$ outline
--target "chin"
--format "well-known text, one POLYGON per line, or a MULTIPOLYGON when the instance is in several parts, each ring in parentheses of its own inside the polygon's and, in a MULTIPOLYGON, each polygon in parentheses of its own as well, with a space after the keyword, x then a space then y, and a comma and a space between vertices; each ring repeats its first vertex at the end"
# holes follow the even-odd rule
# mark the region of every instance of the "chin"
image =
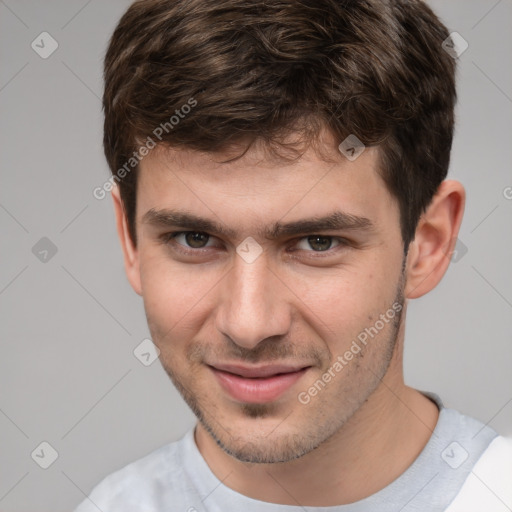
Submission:
POLYGON ((254 416, 246 415, 243 419, 221 422, 229 425, 229 429, 224 429, 219 422, 213 421, 201 414, 197 416, 204 428, 223 451, 241 462, 259 464, 270 464, 288 462, 300 458, 314 450, 332 434, 324 429, 319 430, 307 425, 302 428, 296 423, 289 423, 285 421, 288 417, 273 419, 258 416, 263 413, 269 413, 268 406, 254 408, 254 403, 249 409, 254 416), (268 407, 265 412, 264 407, 268 407))
POLYGON ((288 462, 300 458, 315 449, 317 446, 312 445, 310 440, 293 436, 282 436, 278 439, 265 437, 248 441, 244 439, 237 439, 230 438, 225 440, 215 437, 215 433, 210 432, 219 446, 228 454, 241 462, 257 464, 271 464, 288 462))

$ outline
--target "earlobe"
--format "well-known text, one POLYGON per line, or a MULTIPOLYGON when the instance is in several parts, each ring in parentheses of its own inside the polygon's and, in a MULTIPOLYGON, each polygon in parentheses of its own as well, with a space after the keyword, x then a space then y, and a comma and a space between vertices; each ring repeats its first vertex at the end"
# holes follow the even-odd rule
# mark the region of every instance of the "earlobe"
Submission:
POLYGON ((125 270, 129 282, 136 293, 142 295, 138 249, 134 245, 129 232, 127 219, 122 200, 119 193, 119 189, 116 185, 112 191, 112 196, 116 220, 116 226, 123 253, 125 270))
POLYGON ((465 189, 459 182, 452 180, 442 182, 426 212, 422 215, 418 224, 414 241, 410 245, 407 261, 407 281, 405 289, 406 298, 417 298, 429 292, 439 283, 449 266, 451 255, 454 249, 462 220, 465 203, 465 189))

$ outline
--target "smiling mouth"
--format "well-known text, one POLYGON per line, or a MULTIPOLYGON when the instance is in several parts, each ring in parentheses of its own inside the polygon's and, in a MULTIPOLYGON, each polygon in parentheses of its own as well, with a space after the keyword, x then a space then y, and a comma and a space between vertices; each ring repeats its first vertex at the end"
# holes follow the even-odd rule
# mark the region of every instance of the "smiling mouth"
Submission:
POLYGON ((222 389, 234 400, 243 403, 257 403, 261 404, 271 402, 278 399, 298 381, 307 371, 311 366, 294 367, 285 365, 271 365, 259 367, 246 367, 234 365, 208 365, 222 389))

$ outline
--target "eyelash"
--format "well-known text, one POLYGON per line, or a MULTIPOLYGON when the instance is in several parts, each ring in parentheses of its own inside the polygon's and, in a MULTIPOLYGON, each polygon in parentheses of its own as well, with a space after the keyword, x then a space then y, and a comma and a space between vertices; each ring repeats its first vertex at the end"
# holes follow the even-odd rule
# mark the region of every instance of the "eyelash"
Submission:
MULTIPOLYGON (((175 241, 178 236, 193 233, 198 233, 206 235, 209 237, 209 241, 216 238, 207 233, 199 231, 176 231, 174 232, 166 233, 160 237, 163 243, 167 245, 174 245, 173 249, 178 251, 186 255, 198 255, 212 248, 213 247, 191 248, 175 241)), ((304 250, 299 248, 299 251, 303 251, 314 254, 316 256, 309 256, 316 258, 329 256, 336 252, 347 248, 350 246, 350 242, 344 238, 331 235, 326 235, 315 233, 313 234, 294 239, 296 243, 293 245, 297 245, 301 240, 306 240, 310 237, 315 236, 321 238, 328 238, 339 243, 337 245, 324 251, 304 250)))

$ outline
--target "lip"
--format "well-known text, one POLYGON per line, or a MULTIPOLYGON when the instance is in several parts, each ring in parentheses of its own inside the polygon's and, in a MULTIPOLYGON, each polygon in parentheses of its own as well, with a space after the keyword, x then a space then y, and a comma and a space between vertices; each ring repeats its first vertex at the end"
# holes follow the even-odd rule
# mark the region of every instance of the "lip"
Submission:
POLYGON ((236 365, 225 364, 219 365, 209 366, 220 385, 232 398, 239 402, 260 404, 270 402, 276 400, 297 382, 310 367, 295 367, 287 365, 270 365, 258 367, 247 367, 236 365))

